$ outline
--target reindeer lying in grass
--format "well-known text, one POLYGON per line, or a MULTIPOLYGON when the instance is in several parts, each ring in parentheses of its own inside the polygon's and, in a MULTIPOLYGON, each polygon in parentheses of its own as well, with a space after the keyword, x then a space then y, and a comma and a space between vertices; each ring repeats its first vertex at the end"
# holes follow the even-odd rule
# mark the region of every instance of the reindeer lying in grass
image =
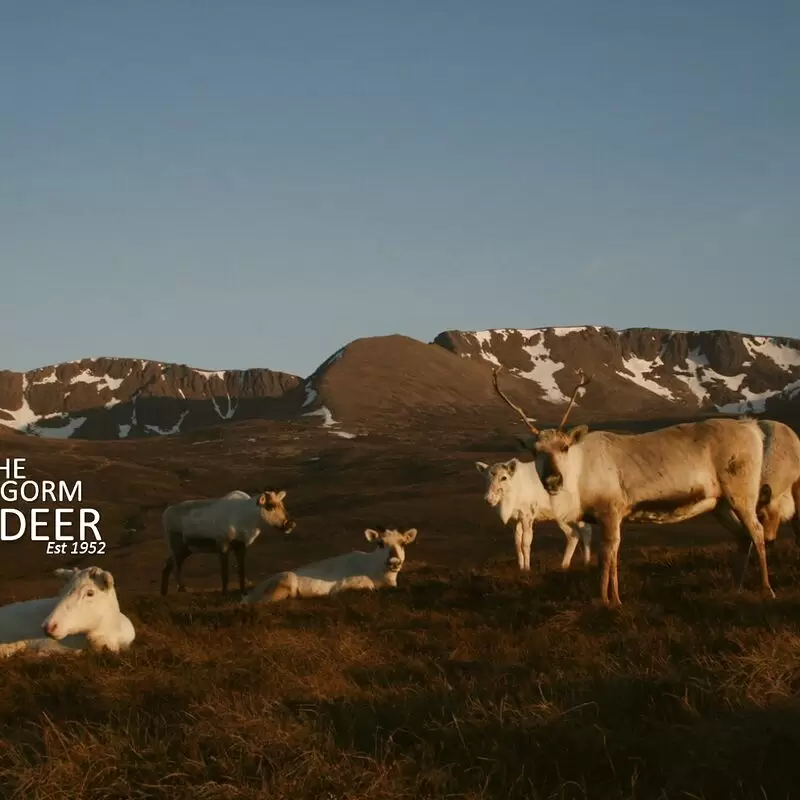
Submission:
MULTIPOLYGON (((522 418, 534 436, 521 441, 534 453, 537 471, 550 497, 554 513, 563 524, 585 519, 596 520, 602 527, 603 543, 600 593, 603 604, 619 606, 618 560, 622 522, 627 519, 665 524, 686 520, 715 509, 721 500, 725 500, 748 534, 758 553, 763 596, 774 598, 768 575, 764 530, 758 516, 765 435, 755 420, 715 419, 676 425, 643 434, 621 435, 603 431, 590 432, 587 425, 579 425, 568 432, 563 429, 576 398, 577 388, 557 429, 540 430, 496 387, 500 395, 522 418)), ((743 571, 749 554, 749 545, 740 539, 739 546, 743 571)), ((583 377, 578 389, 590 381, 583 377)))
POLYGON ((495 463, 475 462, 477 470, 486 477, 485 501, 492 507, 496 508, 504 525, 514 520, 515 526, 515 544, 519 570, 530 571, 530 556, 535 524, 538 520, 555 521, 566 537, 566 543, 560 567, 565 570, 569 568, 579 540, 582 544, 584 565, 588 565, 591 557, 592 527, 583 521, 568 525, 556 519, 551 507, 550 498, 540 480, 533 462, 524 463, 515 458, 508 461, 495 463))
POLYGON ((0 607, 0 657, 7 657, 18 652, 35 652, 42 655, 83 651, 87 647, 92 650, 108 650, 114 653, 129 649, 135 638, 135 630, 130 620, 121 613, 112 574, 95 566, 84 569, 57 569, 53 572, 65 582, 61 592, 58 596, 18 602, 0 607))
POLYGON ((405 547, 415 541, 418 532, 414 527, 402 533, 394 529, 388 529, 382 532, 366 528, 364 535, 368 542, 377 542, 378 546, 370 552, 354 551, 271 576, 259 584, 242 600, 242 604, 268 603, 296 597, 316 597, 330 595, 349 590, 375 590, 385 587, 396 587, 398 575, 405 562, 405 547))

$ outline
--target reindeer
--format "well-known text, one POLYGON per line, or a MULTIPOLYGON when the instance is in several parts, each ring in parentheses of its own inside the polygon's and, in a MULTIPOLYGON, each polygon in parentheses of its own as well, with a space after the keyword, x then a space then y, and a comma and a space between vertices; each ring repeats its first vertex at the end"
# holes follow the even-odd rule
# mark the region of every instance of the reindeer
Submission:
POLYGON ((591 381, 583 373, 557 429, 540 430, 498 388, 496 378, 500 368, 494 369, 495 387, 505 402, 519 414, 533 436, 518 440, 535 455, 536 469, 550 497, 554 513, 564 524, 583 520, 599 522, 603 536, 600 600, 607 606, 619 607, 618 558, 623 520, 668 524, 683 521, 715 509, 723 499, 750 537, 738 538, 742 574, 746 567, 751 543, 756 547, 760 565, 762 594, 766 598, 776 597, 769 582, 764 529, 756 514, 767 490, 762 488, 761 480, 764 451, 764 433, 755 420, 715 419, 675 425, 648 433, 624 435, 603 431, 589 431, 587 424, 564 430, 578 392, 591 381))
POLYGON ((229 573, 229 552, 233 551, 237 562, 240 588, 242 595, 246 590, 245 565, 246 551, 258 537, 264 528, 271 527, 289 534, 296 526, 284 504, 286 490, 275 491, 267 490, 252 497, 242 490, 234 490, 220 498, 186 500, 167 506, 162 515, 162 524, 169 552, 162 569, 161 594, 167 595, 170 576, 174 568, 179 592, 187 591, 182 576, 182 565, 192 553, 216 553, 219 558, 223 594, 227 594, 229 573))
POLYGON ((526 463, 514 458, 507 461, 490 464, 480 461, 475 462, 476 470, 485 476, 485 502, 496 510, 503 524, 513 521, 515 526, 515 544, 518 566, 521 571, 530 571, 530 557, 536 521, 556 521, 566 539, 561 565, 562 570, 568 570, 579 541, 582 545, 584 565, 589 565, 591 556, 591 526, 581 521, 573 525, 566 525, 555 519, 550 506, 550 498, 540 480, 534 463, 526 463))
POLYGON ((272 603, 295 597, 319 597, 337 594, 344 591, 374 591, 385 587, 396 588, 398 576, 406 560, 406 547, 417 539, 417 528, 412 528, 402 532, 396 529, 377 530, 368 528, 364 532, 366 541, 378 544, 371 552, 353 551, 328 558, 271 576, 260 583, 242 599, 242 605, 253 605, 259 603, 272 603))
MULTIPOLYGON (((765 543, 768 549, 775 542, 781 522, 792 521, 796 543, 800 546, 800 438, 788 425, 772 420, 756 420, 764 436, 764 450, 758 516, 764 528, 765 543)), ((753 544, 740 520, 723 499, 714 512, 721 523, 737 537, 742 539, 748 544, 748 561, 753 544)), ((744 566, 738 583, 741 589, 745 575, 744 566)))

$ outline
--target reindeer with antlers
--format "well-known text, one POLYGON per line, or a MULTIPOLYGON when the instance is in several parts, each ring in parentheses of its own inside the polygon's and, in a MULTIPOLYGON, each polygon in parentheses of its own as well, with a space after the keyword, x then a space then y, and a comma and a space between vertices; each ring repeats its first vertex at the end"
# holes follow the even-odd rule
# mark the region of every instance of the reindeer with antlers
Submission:
POLYGON ((579 389, 590 382, 583 374, 558 428, 541 430, 533 425, 521 409, 510 401, 498 387, 496 368, 494 374, 495 389, 505 402, 519 414, 533 436, 519 439, 520 443, 534 454, 537 472, 549 495, 556 518, 567 524, 583 520, 596 521, 601 526, 603 542, 601 565, 601 600, 606 605, 619 606, 618 563, 622 522, 626 520, 664 524, 680 522, 716 509, 721 501, 734 512, 744 530, 737 538, 741 564, 740 575, 744 574, 751 543, 755 545, 760 565, 762 594, 770 599, 776 597, 769 582, 764 531, 757 515, 764 453, 764 433, 755 420, 715 419, 680 424, 641 434, 622 435, 604 431, 591 431, 586 424, 564 430, 579 389))
MULTIPOLYGON (((560 567, 565 571, 570 567, 578 542, 582 544, 584 566, 588 565, 591 558, 592 527, 581 520, 569 525, 556 518, 550 503, 550 496, 542 484, 533 462, 523 462, 513 458, 509 460, 490 464, 480 461, 475 462, 476 468, 485 478, 485 493, 484 498, 488 505, 496 509, 504 526, 513 520, 515 528, 515 543, 518 566, 521 571, 531 571, 530 557, 536 521, 555 521, 566 538, 560 567)), ((525 419, 524 414, 503 393, 497 383, 497 371, 494 372, 494 384, 496 391, 525 419)))

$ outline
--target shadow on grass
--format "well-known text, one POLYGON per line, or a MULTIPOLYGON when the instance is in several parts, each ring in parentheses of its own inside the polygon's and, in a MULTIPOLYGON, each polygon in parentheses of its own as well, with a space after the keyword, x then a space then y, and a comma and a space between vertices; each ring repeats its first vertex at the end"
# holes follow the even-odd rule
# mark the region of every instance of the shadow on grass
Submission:
POLYGON ((340 751, 359 753, 378 762, 411 761, 412 767, 403 772, 403 785, 419 795, 438 796, 629 798, 633 797, 782 798, 795 796, 800 780, 800 762, 794 757, 800 744, 800 708, 794 699, 769 708, 748 708, 700 717, 679 688, 666 682, 612 678, 584 688, 571 707, 558 706, 529 691, 514 696, 448 684, 431 688, 417 674, 390 669, 386 675, 374 677, 371 687, 382 695, 289 703, 294 713, 331 737, 340 751))

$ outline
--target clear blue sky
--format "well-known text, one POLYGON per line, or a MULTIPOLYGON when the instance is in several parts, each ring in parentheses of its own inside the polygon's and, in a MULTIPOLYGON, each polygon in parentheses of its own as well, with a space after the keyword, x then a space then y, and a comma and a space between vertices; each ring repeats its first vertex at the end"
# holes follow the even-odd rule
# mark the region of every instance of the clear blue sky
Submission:
POLYGON ((580 324, 731 329, 800 337, 800 4, 794 0, 602 0, 397 0, 251 0, 137 0, 0 0, 0 368, 23 369, 89 356, 118 355, 182 362, 209 369, 263 366, 306 375, 337 348, 356 337, 397 332, 428 340, 441 330, 580 324))

